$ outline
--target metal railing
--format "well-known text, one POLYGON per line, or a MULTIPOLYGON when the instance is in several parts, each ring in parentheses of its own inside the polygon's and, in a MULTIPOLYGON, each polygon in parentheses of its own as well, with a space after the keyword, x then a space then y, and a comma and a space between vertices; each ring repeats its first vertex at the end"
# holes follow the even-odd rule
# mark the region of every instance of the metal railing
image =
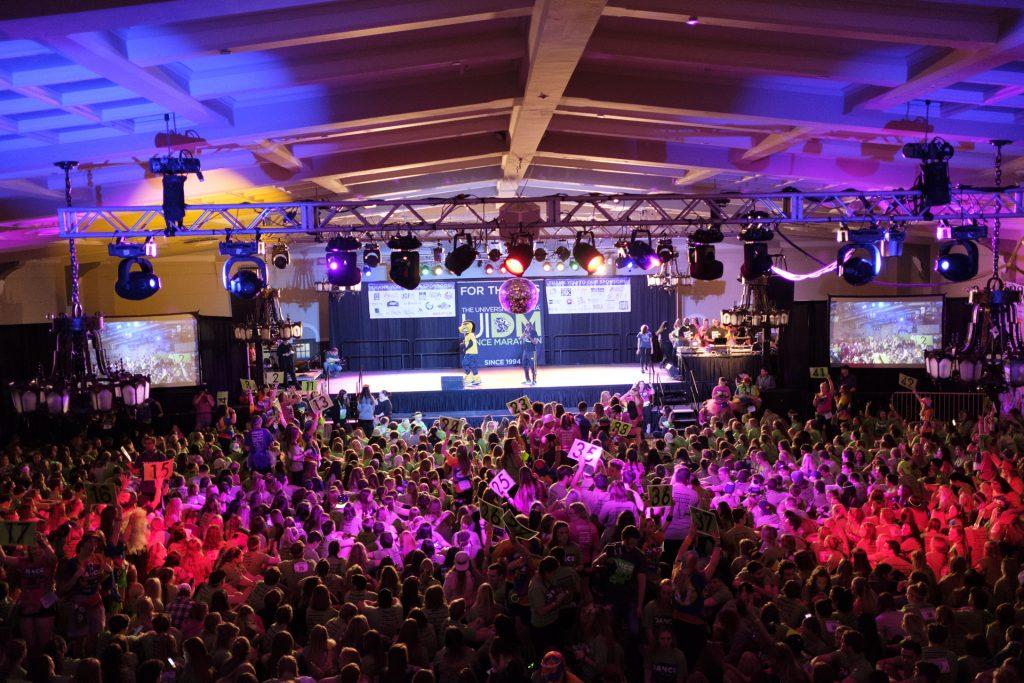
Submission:
POLYGON ((556 354, 557 364, 564 364, 564 353, 588 353, 595 354, 599 352, 610 352, 610 358, 606 361, 601 361, 596 358, 591 358, 586 362, 616 362, 618 352, 623 348, 619 332, 587 332, 585 333, 563 333, 554 335, 551 339, 551 346, 545 349, 545 359, 549 364, 551 360, 550 354, 556 354), (595 339, 597 338, 610 338, 611 342, 603 342, 604 346, 589 345, 581 347, 565 348, 560 348, 560 339, 595 339))
POLYGON ((358 354, 344 353, 347 370, 366 370, 361 361, 371 359, 379 360, 381 369, 387 369, 385 361, 392 358, 399 358, 401 362, 401 369, 411 369, 413 357, 412 350, 412 343, 407 339, 397 338, 385 343, 378 340, 357 340, 344 342, 344 347, 346 351, 351 347, 361 345, 370 345, 376 348, 375 352, 358 354), (405 345, 406 350, 397 352, 392 351, 394 344, 405 345))
POLYGON ((419 338, 415 339, 412 347, 412 357, 417 361, 416 368, 425 368, 424 361, 426 357, 450 357, 453 361, 448 365, 443 365, 438 367, 450 367, 454 368, 459 366, 460 354, 458 343, 458 339, 453 336, 426 338, 419 338), (446 344, 448 348, 440 350, 421 350, 421 345, 437 344, 438 343, 446 344))
POLYGON ((909 420, 915 420, 919 418, 921 406, 918 397, 926 397, 930 399, 934 410, 935 418, 939 420, 951 420, 959 417, 961 411, 965 411, 968 418, 975 419, 989 411, 990 401, 984 394, 973 392, 918 392, 916 396, 913 392, 894 392, 891 399, 892 405, 901 416, 909 420))

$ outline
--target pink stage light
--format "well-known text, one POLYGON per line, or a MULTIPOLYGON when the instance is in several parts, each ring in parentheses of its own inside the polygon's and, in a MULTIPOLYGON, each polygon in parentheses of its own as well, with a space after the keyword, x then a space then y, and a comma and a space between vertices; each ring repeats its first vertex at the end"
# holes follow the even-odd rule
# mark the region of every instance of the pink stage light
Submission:
POLYGON ((811 279, 815 279, 831 272, 835 272, 836 268, 836 262, 826 264, 817 270, 807 273, 802 274, 798 273, 793 273, 776 266, 771 267, 772 273, 792 282, 797 282, 811 279))

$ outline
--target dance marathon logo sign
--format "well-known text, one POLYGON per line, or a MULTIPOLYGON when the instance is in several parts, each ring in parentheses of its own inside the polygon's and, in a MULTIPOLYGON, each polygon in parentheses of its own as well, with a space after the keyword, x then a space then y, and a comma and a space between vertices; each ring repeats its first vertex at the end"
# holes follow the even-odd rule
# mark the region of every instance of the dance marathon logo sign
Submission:
MULTIPOLYGON (((457 305, 459 321, 469 320, 474 323, 479 347, 479 359, 481 367, 521 366, 522 345, 520 340, 524 326, 528 322, 532 324, 537 335, 543 340, 544 330, 542 309, 540 305, 528 314, 514 314, 504 311, 499 303, 498 292, 501 282, 482 281, 457 283, 457 305)), ((544 281, 532 280, 540 290, 540 300, 543 300, 544 281)), ((542 346, 538 351, 538 357, 541 353, 542 346)))

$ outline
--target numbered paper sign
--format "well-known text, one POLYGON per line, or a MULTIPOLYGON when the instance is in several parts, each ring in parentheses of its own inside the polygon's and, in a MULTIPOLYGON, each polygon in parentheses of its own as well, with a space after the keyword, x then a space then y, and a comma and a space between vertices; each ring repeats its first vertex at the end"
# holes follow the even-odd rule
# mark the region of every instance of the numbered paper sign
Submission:
POLYGON ((328 396, 318 395, 311 396, 308 402, 312 410, 313 410, 319 413, 323 413, 333 405, 333 401, 328 396))
POLYGON ((648 485, 646 491, 647 503, 649 507, 666 507, 672 505, 673 500, 672 495, 672 485, 658 484, 660 485, 648 485))
POLYGON ((311 393, 317 391, 317 384, 315 380, 302 380, 300 383, 300 391, 305 392, 311 393))
POLYGON ((629 423, 616 420, 611 420, 611 433, 613 436, 624 437, 628 437, 632 429, 632 425, 629 423))
MULTIPOLYGON (((219 406, 227 406, 229 399, 229 393, 226 391, 218 391, 216 395, 216 404, 219 406)), ((244 391, 244 385, 243 388, 244 391)))
POLYGON ((516 516, 514 512, 510 510, 505 510, 503 520, 504 526, 511 536, 524 540, 529 540, 538 536, 537 532, 522 524, 516 516))
POLYGON ((810 377, 814 379, 827 379, 829 376, 829 371, 828 367, 810 367, 810 377))
POLYGON ((111 505, 117 502, 118 489, 116 484, 112 483, 88 483, 86 489, 88 503, 95 504, 111 505))
POLYGON ((504 512, 502 508, 485 501, 481 501, 480 508, 481 518, 493 526, 496 527, 504 528, 504 512))
POLYGON ((905 388, 912 392, 916 391, 918 383, 917 379, 906 374, 900 373, 898 378, 898 382, 900 386, 905 388))
POLYGON ((509 499, 511 489, 517 484, 512 476, 506 471, 502 469, 497 472, 489 483, 489 488, 495 493, 501 497, 509 499))
POLYGON ((16 521, 0 521, 0 546, 32 546, 36 545, 36 522, 16 521))
POLYGON ((710 511, 695 507, 690 507, 690 513, 692 522, 697 533, 703 535, 717 538, 720 535, 717 516, 710 511))
POLYGON ((168 459, 163 461, 153 462, 147 462, 143 463, 143 479, 147 481, 156 481, 169 479, 174 474, 174 465, 173 460, 168 459))
POLYGON ((567 457, 582 464, 594 464, 602 458, 603 450, 600 445, 587 442, 580 439, 575 439, 567 455, 567 457))
POLYGON ((281 385, 284 381, 284 372, 278 371, 269 371, 265 373, 265 378, 267 383, 273 385, 281 385))
POLYGON ((256 382, 254 380, 244 379, 240 380, 241 387, 243 391, 256 392, 257 388, 256 382))
POLYGON ((527 396, 523 396, 507 403, 507 408, 512 415, 517 416, 521 413, 530 411, 532 407, 532 402, 527 396))

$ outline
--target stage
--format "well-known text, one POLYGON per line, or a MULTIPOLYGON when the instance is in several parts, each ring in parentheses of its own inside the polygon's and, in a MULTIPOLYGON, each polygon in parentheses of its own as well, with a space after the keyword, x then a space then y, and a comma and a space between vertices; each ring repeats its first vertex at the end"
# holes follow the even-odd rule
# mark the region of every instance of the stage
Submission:
POLYGON ((427 416, 449 414, 453 416, 472 415, 507 415, 507 403, 526 394, 530 399, 544 402, 555 401, 574 409, 579 400, 594 404, 604 390, 622 394, 640 380, 662 382, 666 388, 677 384, 664 369, 656 369, 654 375, 642 372, 637 364, 608 365, 543 366, 538 369, 536 386, 523 385, 524 377, 521 367, 485 368, 480 371, 482 383, 480 387, 461 389, 448 386, 461 386, 462 371, 455 369, 391 371, 346 372, 329 380, 319 379, 320 389, 333 395, 342 389, 355 393, 361 380, 376 395, 381 389, 389 392, 395 414, 401 416, 420 410, 427 416))

